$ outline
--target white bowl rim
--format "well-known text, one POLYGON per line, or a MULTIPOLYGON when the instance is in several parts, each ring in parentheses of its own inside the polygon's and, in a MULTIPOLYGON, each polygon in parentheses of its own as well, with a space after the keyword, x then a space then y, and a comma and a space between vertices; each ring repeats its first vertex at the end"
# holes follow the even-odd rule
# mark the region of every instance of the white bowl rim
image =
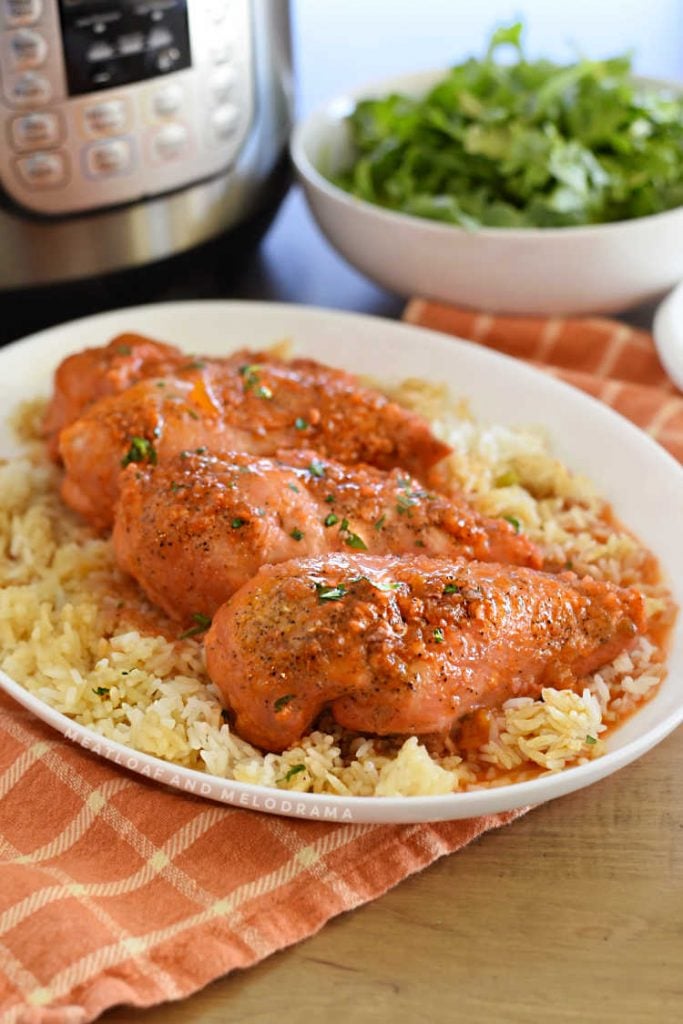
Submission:
MULTIPOLYGON (((335 185, 318 170, 308 155, 304 142, 313 125, 320 120, 342 122, 338 110, 348 108, 360 100, 388 95, 393 90, 404 88, 411 83, 415 86, 435 84, 451 69, 442 67, 406 73, 372 80, 335 96, 316 107, 310 114, 295 124, 290 140, 290 154, 296 170, 301 179, 310 183, 334 201, 376 217, 390 224, 407 223, 439 236, 455 233, 473 238, 480 237, 517 241, 521 238, 574 238, 583 234, 590 236, 598 232, 614 234, 634 229, 636 225, 653 224, 676 215, 683 217, 683 204, 654 214, 597 224, 518 228, 482 227, 471 229, 389 209, 357 197, 335 185)), ((683 92, 683 82, 646 76, 633 76, 635 80, 645 85, 683 92)))

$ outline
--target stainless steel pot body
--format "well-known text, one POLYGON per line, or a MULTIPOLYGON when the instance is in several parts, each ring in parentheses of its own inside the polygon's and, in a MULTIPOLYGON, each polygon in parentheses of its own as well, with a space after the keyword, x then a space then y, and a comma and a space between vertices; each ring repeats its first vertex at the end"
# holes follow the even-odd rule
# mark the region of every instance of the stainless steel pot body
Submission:
POLYGON ((220 235, 254 215, 265 201, 268 179, 286 147, 292 119, 292 83, 289 8, 288 0, 250 0, 253 107, 250 125, 235 160, 227 169, 195 184, 108 209, 64 216, 35 214, 5 200, 0 207, 0 289, 11 289, 77 279, 141 265, 184 251, 220 235))

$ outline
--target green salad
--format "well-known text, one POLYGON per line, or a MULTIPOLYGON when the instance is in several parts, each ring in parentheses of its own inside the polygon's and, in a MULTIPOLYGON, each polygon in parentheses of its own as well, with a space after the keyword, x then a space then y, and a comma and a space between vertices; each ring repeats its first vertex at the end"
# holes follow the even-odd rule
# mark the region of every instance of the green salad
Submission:
POLYGON ((333 181, 357 197, 386 208, 467 227, 541 227, 581 225, 636 218, 683 205, 683 97, 633 81, 629 57, 561 65, 545 60, 526 60, 521 44, 521 24, 496 30, 483 59, 471 58, 454 68, 422 99, 399 94, 360 102, 348 119, 355 150, 354 163, 333 181), (502 46, 513 47, 514 62, 501 64, 495 59, 502 46))

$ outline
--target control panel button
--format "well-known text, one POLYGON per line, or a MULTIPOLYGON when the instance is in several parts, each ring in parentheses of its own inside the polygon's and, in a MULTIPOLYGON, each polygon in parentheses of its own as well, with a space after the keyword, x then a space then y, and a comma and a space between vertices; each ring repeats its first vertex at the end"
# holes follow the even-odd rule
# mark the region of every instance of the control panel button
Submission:
POLYGON ((169 83, 154 93, 152 100, 152 107, 155 114, 160 117, 166 117, 175 114, 180 109, 183 99, 183 89, 176 83, 169 83))
POLYGON ((9 36, 9 50, 14 68, 19 70, 38 67, 43 64, 46 58, 48 49, 46 39, 38 32, 29 28, 22 28, 9 36))
POLYGON ((4 0, 4 4, 5 22, 8 27, 19 27, 33 24, 39 19, 42 13, 43 5, 42 0, 4 0))
POLYGON ((40 152, 17 160, 16 166, 19 174, 26 185, 35 188, 49 188, 58 187, 66 183, 67 173, 66 159, 63 153, 57 152, 44 153, 40 152))
POLYGON ((90 176, 98 178, 117 176, 128 172, 132 166, 132 152, 130 143, 124 139, 111 139, 90 145, 86 151, 85 159, 87 171, 90 176))
POLYGON ((229 140, 233 135, 237 127, 239 119, 239 111, 233 104, 222 104, 213 111, 210 118, 210 122, 213 142, 221 143, 229 140))
POLYGON ((17 77, 9 85, 7 92, 9 102, 16 106, 22 107, 41 106, 50 100, 52 93, 51 85, 48 79, 33 72, 25 72, 17 77))
POLYGON ((92 136, 99 136, 120 135, 125 131, 128 119, 128 112, 127 105, 122 99, 112 99, 103 101, 87 107, 83 110, 83 121, 87 133, 92 136))
POLYGON ((182 155, 187 146, 189 136, 187 129, 184 125, 177 123, 170 123, 159 129, 153 137, 152 146, 153 153, 156 158, 164 161, 174 159, 182 155))
POLYGON ((11 124, 11 137, 14 148, 21 151, 43 148, 48 148, 57 144, 60 138, 60 124, 57 114, 50 112, 34 112, 15 118, 11 124))
POLYGON ((221 103, 226 101, 231 98, 236 79, 236 73, 231 67, 223 65, 215 69, 211 75, 210 84, 211 95, 215 101, 221 103))

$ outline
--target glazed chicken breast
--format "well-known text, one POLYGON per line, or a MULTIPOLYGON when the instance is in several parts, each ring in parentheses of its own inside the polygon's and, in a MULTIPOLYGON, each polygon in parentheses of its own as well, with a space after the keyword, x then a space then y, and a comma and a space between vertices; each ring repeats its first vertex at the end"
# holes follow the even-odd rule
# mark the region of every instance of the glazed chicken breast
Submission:
POLYGON ((270 455, 283 448, 313 448, 322 455, 346 463, 364 462, 388 470, 398 465, 420 477, 451 450, 434 437, 426 420, 361 384, 351 375, 307 360, 284 361, 266 358, 259 362, 246 363, 194 361, 187 369, 168 377, 144 379, 120 394, 102 398, 60 434, 59 450, 66 469, 62 492, 65 501, 98 528, 111 526, 121 467, 131 462, 156 462, 182 451, 205 446, 217 452, 243 451, 256 455, 270 455))
POLYGON ((445 734, 465 715, 479 708, 498 706, 511 697, 538 697, 544 686, 568 688, 630 646, 645 627, 644 601, 639 592, 567 573, 551 575, 522 567, 428 558, 336 554, 265 567, 216 613, 205 641, 208 673, 234 715, 236 733, 264 750, 282 751, 305 735, 326 706, 341 726, 370 734, 445 734))
POLYGON ((62 360, 55 373, 53 395, 47 407, 43 424, 43 430, 51 457, 56 460, 59 455, 59 435, 62 429, 78 418, 90 405, 106 395, 118 394, 139 380, 152 376, 160 376, 188 363, 191 359, 178 349, 138 334, 126 333, 117 336, 105 346, 86 349, 62 360))
POLYGON ((534 544, 504 520, 482 518, 463 500, 459 503, 424 489, 418 481, 401 470, 384 471, 369 466, 347 466, 305 450, 282 452, 278 458, 258 458, 241 453, 220 456, 186 450, 153 467, 147 464, 129 465, 121 476, 121 492, 115 515, 114 544, 118 565, 136 578, 149 598, 175 619, 189 622, 193 615, 209 616, 265 564, 326 553, 358 550, 376 554, 421 552, 452 559, 457 556, 540 567, 542 558, 534 544))

